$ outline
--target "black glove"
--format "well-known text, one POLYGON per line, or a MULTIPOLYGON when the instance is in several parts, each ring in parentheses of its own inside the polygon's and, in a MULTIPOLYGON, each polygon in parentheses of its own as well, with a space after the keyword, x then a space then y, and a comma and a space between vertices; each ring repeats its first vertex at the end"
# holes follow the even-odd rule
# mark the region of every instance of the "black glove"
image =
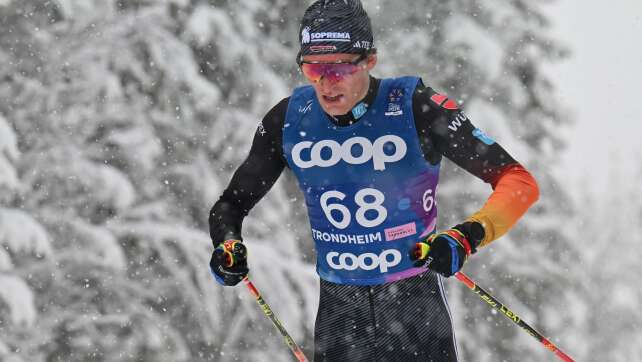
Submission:
POLYGON ((415 260, 414 267, 426 267, 446 277, 450 277, 461 269, 470 254, 475 253, 478 246, 485 235, 483 227, 480 223, 467 221, 443 232, 431 234, 426 240, 416 243, 410 254, 411 259, 415 260))
POLYGON ((245 278, 249 271, 247 264, 247 250, 240 240, 227 240, 216 247, 212 255, 210 262, 210 270, 212 274, 219 283, 226 286, 233 286, 237 284, 245 278))

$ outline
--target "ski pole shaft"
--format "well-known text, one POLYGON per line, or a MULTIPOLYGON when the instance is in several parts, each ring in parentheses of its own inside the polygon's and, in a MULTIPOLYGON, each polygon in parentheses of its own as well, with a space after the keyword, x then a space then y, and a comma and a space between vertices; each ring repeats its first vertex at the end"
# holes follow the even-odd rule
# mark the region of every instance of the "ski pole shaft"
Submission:
POLYGON ((281 323, 276 317, 272 310, 262 297, 257 289, 251 281, 246 276, 243 280, 245 284, 248 288, 251 293, 255 298, 257 302, 266 316, 271 320, 273 324, 281 334, 284 338, 286 343, 295 356, 299 362, 308 362, 308 360, 300 348, 289 334, 285 329, 281 323))
POLYGON ((481 299, 503 314, 509 319, 519 326, 545 346, 548 349, 557 355, 562 361, 569 362, 575 362, 572 358, 562 351, 549 340, 530 326, 512 311, 473 281, 468 276, 458 271, 455 275, 457 279, 464 283, 467 287, 480 296, 481 299))

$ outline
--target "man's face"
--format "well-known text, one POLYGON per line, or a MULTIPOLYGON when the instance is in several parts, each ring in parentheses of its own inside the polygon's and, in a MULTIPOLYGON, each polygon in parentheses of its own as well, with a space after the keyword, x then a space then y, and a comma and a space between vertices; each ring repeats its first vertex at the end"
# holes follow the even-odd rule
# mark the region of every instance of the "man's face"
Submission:
MULTIPOLYGON (((334 116, 346 114, 366 95, 369 84, 369 71, 375 66, 377 59, 375 54, 372 54, 358 64, 358 70, 351 74, 347 74, 336 80, 323 77, 317 82, 307 80, 314 88, 319 102, 326 113, 334 116)), ((321 62, 325 63, 350 62, 359 58, 359 54, 324 54, 322 55, 307 55, 303 57, 303 62, 321 62)))

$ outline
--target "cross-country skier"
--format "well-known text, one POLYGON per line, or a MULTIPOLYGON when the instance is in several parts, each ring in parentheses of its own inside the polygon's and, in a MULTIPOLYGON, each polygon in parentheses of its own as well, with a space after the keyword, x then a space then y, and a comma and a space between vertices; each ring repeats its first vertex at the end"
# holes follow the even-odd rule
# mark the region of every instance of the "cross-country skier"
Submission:
POLYGON ((320 277, 320 303, 315 325, 315 361, 457 361, 457 349, 441 278, 458 272, 472 254, 507 232, 538 198, 538 186, 531 174, 490 137, 473 125, 455 101, 425 85, 420 78, 411 76, 378 80, 369 74, 378 62, 370 21, 359 0, 321 0, 313 3, 305 12, 300 29, 300 51, 296 59, 309 85, 297 88, 270 110, 259 125, 248 157, 236 171, 229 185, 211 211, 209 218, 211 236, 215 246, 210 266, 218 281, 225 285, 237 285, 248 273, 241 230, 242 221, 249 211, 268 191, 286 166, 295 174, 305 198, 317 255, 317 270, 320 277), (448 230, 436 232, 438 177, 442 155, 488 184, 493 191, 481 209, 448 230), (231 267, 228 260, 237 260, 231 267))

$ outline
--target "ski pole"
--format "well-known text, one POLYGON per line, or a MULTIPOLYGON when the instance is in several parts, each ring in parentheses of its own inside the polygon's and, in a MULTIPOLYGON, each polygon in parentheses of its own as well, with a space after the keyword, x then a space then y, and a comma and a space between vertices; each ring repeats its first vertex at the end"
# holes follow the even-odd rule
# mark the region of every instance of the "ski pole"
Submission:
POLYGON ((295 356, 299 362, 308 362, 308 360, 300 348, 293 339, 288 333, 285 329, 281 323, 277 318, 269 306, 262 297, 259 292, 251 281, 246 276, 243 280, 245 284, 248 288, 251 293, 255 298, 257 302, 266 316, 271 320, 273 324, 278 330, 284 338, 286 343, 295 356))
POLYGON ((457 279, 464 283, 467 287, 480 296, 480 298, 486 302, 491 306, 503 314, 509 319, 522 328, 529 334, 535 338, 562 360, 566 362, 575 362, 572 358, 562 351, 550 341, 525 322, 518 316, 495 298, 493 296, 478 285, 467 276, 461 272, 457 272, 455 275, 457 279))

